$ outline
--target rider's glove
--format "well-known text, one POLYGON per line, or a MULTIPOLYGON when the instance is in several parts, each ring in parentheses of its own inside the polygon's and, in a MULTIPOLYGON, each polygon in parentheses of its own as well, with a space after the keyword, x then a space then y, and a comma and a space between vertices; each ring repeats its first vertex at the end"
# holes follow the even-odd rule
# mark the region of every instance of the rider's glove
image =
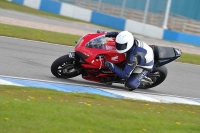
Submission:
POLYGON ((104 62, 104 64, 105 68, 109 68, 110 66, 110 62, 105 59, 104 62))
POLYGON ((104 33, 106 31, 97 30, 97 33, 104 33))
POLYGON ((110 62, 105 59, 104 60, 104 64, 105 68, 108 68, 112 70, 114 69, 114 64, 110 62))
POLYGON ((111 37, 116 38, 116 37, 119 33, 120 32, 110 31, 112 32, 107 32, 105 36, 106 37, 111 37))

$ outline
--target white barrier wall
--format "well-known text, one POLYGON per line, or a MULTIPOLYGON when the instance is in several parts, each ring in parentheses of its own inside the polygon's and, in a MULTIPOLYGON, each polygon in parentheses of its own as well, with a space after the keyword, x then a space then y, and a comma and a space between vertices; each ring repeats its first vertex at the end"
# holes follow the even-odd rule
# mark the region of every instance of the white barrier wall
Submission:
POLYGON ((79 7, 64 3, 61 4, 60 15, 61 15, 73 18, 79 19, 85 21, 90 22, 91 18, 92 11, 90 10, 79 7))
POLYGON ((142 23, 127 19, 125 25, 125 30, 130 31, 134 33, 140 34, 144 34, 143 33, 144 24, 142 23))
POLYGON ((146 24, 139 22, 138 22, 131 20, 127 19, 126 22, 125 26, 125 30, 131 31, 131 32, 143 35, 150 37, 156 38, 158 39, 162 39, 163 35, 163 29, 152 25, 146 24))
POLYGON ((35 9, 39 9, 40 7, 41 0, 24 0, 23 6, 24 5, 35 9))
POLYGON ((162 39, 163 35, 163 29, 152 25, 146 24, 139 22, 138 22, 131 20, 127 19, 126 22, 125 26, 125 30, 126 30, 139 34, 146 36, 155 38, 160 39, 162 39))
POLYGON ((145 24, 145 29, 144 27, 143 35, 155 38, 160 39, 162 39, 164 31, 162 28, 147 24, 145 24))

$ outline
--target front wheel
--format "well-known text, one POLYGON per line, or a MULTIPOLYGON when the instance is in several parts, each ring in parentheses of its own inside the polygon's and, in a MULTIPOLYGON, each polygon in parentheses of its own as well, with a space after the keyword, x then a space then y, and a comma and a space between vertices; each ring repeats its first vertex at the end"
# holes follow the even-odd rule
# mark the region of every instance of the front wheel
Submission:
POLYGON ((71 58, 69 58, 69 55, 65 55, 57 59, 52 63, 51 67, 51 71, 53 75, 59 78, 70 78, 75 77, 81 74, 81 69, 80 65, 77 65, 75 59, 71 58))
POLYGON ((160 66, 162 67, 154 68, 152 72, 145 77, 149 78, 146 80, 150 79, 152 83, 150 85, 148 82, 142 81, 141 82, 139 87, 137 88, 143 89, 147 89, 152 88, 162 83, 166 78, 168 73, 167 68, 166 66, 160 66))

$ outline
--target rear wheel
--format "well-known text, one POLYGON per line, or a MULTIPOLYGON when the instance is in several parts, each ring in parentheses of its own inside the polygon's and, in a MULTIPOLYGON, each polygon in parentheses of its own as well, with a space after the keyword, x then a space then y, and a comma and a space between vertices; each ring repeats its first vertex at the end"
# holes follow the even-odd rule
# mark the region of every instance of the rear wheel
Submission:
POLYGON ((52 63, 51 67, 51 71, 53 75, 59 78, 70 78, 75 77, 81 74, 81 68, 78 64, 77 66, 75 59, 71 58, 69 58, 69 55, 65 55, 57 59, 52 63))
POLYGON ((166 66, 162 66, 154 69, 153 70, 149 75, 146 76, 153 81, 152 82, 150 85, 150 83, 141 81, 141 83, 139 87, 137 88, 143 89, 147 89, 152 88, 162 83, 166 78, 168 73, 167 68, 166 66))

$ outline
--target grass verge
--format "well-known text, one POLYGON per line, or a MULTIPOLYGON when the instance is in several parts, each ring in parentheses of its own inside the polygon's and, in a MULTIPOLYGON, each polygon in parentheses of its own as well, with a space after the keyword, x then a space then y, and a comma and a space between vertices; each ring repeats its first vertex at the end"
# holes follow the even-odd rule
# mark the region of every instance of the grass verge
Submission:
POLYGON ((0 86, 0 125, 1 133, 41 133, 46 132, 50 133, 61 132, 86 133, 90 132, 103 133, 128 133, 132 132, 137 133, 147 132, 154 133, 198 133, 200 130, 199 122, 200 124, 200 107, 188 105, 156 103, 121 99, 117 99, 95 95, 72 93, 67 93, 44 89, 36 89, 24 87, 0 86))
POLYGON ((183 53, 181 57, 178 61, 179 62, 187 63, 200 65, 200 55, 191 54, 185 53, 183 53))
MULTIPOLYGON (((52 43, 68 45, 74 46, 75 45, 75 41, 79 40, 80 36, 68 34, 54 32, 42 30, 40 30, 29 28, 17 26, 10 25, 4 24, 0 24, 0 35, 14 37, 26 39, 33 40, 48 42, 52 43), (24 34, 25 33, 27 34, 24 34)), ((187 53, 183 53, 180 59, 176 61, 181 62, 195 64, 196 64, 200 65, 200 55, 189 54, 187 53)))
POLYGON ((35 29, 23 27, 10 25, 4 24, 0 24, 0 35, 5 36, 20 38, 32 40, 48 42, 52 43, 68 45, 75 45, 75 41, 79 40, 81 36, 74 35, 61 33, 48 31, 35 29))

